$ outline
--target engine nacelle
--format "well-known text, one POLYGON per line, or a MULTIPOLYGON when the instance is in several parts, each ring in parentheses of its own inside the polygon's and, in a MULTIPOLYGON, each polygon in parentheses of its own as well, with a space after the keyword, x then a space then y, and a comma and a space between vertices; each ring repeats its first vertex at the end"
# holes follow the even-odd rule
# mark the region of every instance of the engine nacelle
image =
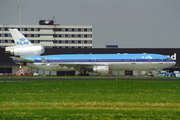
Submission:
POLYGON ((109 66, 94 66, 93 68, 93 72, 100 74, 108 74, 109 72, 109 66))
POLYGON ((40 46, 27 46, 29 47, 25 46, 27 47, 14 47, 11 49, 10 50, 10 54, 14 54, 16 56, 23 56, 21 57, 26 56, 36 56, 41 54, 44 53, 45 49, 44 51, 44 47, 40 46))

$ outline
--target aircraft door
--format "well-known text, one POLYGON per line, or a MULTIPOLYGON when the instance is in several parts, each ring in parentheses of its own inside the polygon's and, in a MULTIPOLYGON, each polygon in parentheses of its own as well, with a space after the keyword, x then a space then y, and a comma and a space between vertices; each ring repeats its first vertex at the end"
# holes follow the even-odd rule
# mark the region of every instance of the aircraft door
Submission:
POLYGON ((93 58, 92 60, 92 64, 96 64, 96 58, 93 58))
POLYGON ((132 64, 136 64, 136 59, 134 58, 132 58, 132 64))
POLYGON ((163 58, 160 58, 159 60, 159 64, 163 64, 163 58))
POLYGON ((136 68, 136 58, 132 58, 131 64, 128 65, 130 66, 128 66, 130 70, 132 70, 136 68))

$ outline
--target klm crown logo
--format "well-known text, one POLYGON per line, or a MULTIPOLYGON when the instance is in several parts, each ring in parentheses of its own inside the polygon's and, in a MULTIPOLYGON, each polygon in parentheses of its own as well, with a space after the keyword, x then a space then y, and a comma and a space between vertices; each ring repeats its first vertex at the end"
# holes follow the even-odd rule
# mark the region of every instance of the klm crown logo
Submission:
POLYGON ((29 44, 28 40, 27 42, 25 41, 26 39, 22 37, 23 38, 18 39, 21 40, 15 43, 18 45, 29 45, 29 44))
POLYGON ((18 39, 21 41, 25 41, 26 39, 22 37, 23 38, 18 39))

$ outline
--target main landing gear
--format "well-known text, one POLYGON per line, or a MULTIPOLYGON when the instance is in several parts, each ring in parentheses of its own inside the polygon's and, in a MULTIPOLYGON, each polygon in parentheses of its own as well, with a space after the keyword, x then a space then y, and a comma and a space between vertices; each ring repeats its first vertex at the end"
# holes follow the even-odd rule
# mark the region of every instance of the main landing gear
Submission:
POLYGON ((150 77, 154 77, 154 75, 152 74, 149 75, 150 77))
POLYGON ((89 76, 88 72, 87 74, 86 71, 82 72, 84 73, 79 73, 78 76, 89 76))

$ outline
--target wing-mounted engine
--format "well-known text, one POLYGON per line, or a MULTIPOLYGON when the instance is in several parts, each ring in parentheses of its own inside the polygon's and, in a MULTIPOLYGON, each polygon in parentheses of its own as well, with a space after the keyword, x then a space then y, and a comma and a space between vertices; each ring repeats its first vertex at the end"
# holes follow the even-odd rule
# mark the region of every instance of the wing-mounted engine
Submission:
POLYGON ((108 74, 109 72, 109 66, 94 66, 93 68, 93 72, 100 74, 108 74))
POLYGON ((16 56, 26 57, 29 56, 39 56, 39 55, 44 53, 44 51, 45 51, 43 46, 31 46, 21 47, 17 46, 19 47, 13 46, 15 47, 6 47, 6 51, 5 49, 6 52, 10 52, 10 54, 12 54, 16 56))

